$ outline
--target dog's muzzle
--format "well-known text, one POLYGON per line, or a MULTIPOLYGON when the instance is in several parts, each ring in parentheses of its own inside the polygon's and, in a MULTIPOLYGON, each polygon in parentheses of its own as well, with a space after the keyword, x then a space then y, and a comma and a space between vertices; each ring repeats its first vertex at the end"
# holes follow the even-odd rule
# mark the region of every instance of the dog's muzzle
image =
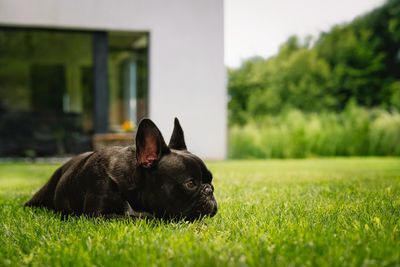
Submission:
POLYGON ((215 215, 218 209, 216 200, 215 199, 213 194, 214 190, 213 186, 209 184, 204 184, 200 192, 200 195, 199 200, 197 204, 197 212, 198 212, 200 216, 207 216, 207 215, 211 217, 215 215))

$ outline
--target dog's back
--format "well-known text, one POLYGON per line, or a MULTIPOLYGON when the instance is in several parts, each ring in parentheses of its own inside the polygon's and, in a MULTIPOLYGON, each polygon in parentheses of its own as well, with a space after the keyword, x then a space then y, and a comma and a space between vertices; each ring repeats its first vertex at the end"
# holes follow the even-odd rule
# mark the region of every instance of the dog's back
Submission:
POLYGON ((36 193, 34 195, 29 201, 24 204, 25 206, 34 207, 44 207, 50 209, 54 209, 54 193, 57 185, 62 175, 62 167, 59 167, 54 173, 46 184, 36 193))
POLYGON ((78 161, 86 161, 93 152, 86 152, 70 160, 56 170, 45 185, 37 192, 34 195, 31 199, 24 204, 24 206, 35 207, 42 207, 54 210, 55 208, 54 199, 57 186, 63 174, 70 166, 74 164, 78 161))

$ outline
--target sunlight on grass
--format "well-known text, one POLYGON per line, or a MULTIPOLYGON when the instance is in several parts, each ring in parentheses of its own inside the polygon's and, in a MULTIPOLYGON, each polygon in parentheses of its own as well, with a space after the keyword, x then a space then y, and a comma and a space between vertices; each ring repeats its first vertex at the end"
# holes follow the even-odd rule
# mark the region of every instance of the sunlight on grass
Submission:
POLYGON ((167 223, 156 221, 109 220, 78 218, 61 221, 58 215, 42 210, 25 209, 21 206, 48 178, 58 166, 37 164, 0 164, 0 266, 30 265, 37 266, 69 265, 76 266, 137 266, 141 265, 156 266, 281 266, 295 265, 308 266, 314 265, 323 266, 398 265, 400 261, 400 158, 358 158, 348 159, 334 158, 329 159, 247 161, 208 162, 208 165, 214 174, 216 193, 220 212, 213 218, 208 218, 192 223, 167 223))

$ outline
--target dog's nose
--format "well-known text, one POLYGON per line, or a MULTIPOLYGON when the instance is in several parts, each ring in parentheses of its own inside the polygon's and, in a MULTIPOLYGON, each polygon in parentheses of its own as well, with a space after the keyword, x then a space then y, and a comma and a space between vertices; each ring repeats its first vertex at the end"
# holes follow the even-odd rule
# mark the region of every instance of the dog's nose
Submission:
POLYGON ((213 191, 213 190, 211 186, 206 186, 206 189, 205 187, 204 192, 207 196, 212 195, 213 191))

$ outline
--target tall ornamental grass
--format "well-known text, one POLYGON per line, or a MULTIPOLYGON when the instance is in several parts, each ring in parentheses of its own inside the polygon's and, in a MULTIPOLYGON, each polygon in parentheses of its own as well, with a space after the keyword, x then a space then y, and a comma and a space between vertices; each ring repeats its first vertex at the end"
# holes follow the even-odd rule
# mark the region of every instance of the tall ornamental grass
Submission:
POLYGON ((300 158, 318 156, 367 156, 371 155, 388 156, 400 156, 400 115, 398 111, 370 110, 354 106, 349 106, 340 114, 330 112, 307 114, 297 110, 292 110, 276 116, 267 116, 260 120, 248 122, 245 126, 230 126, 229 158, 300 158))

